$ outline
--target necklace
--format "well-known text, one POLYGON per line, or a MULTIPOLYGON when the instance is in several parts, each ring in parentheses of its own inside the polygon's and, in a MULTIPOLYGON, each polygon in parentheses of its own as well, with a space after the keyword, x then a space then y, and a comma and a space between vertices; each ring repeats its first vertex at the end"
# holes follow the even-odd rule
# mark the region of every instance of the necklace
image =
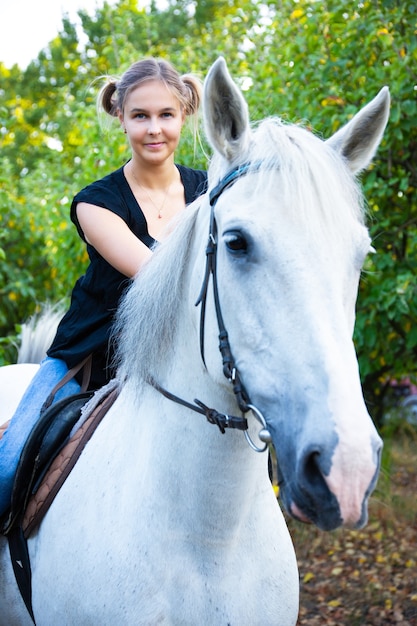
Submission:
POLYGON ((158 219, 160 219, 163 217, 162 212, 163 211, 168 194, 173 183, 173 180, 165 190, 164 196, 161 204, 159 207, 155 202, 147 189, 143 187, 136 177, 132 165, 130 171, 135 181, 140 188, 147 196, 149 200, 156 210, 158 219))

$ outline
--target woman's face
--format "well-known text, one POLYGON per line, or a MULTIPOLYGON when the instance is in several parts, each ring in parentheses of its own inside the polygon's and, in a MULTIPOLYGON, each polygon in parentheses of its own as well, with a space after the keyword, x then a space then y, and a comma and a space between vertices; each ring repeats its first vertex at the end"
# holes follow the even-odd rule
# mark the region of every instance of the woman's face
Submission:
POLYGON ((138 87, 129 94, 125 102, 124 111, 119 113, 119 119, 127 134, 133 153, 144 164, 160 164, 172 157, 179 142, 181 132, 185 117, 179 101, 165 85, 160 80, 149 80, 138 87))

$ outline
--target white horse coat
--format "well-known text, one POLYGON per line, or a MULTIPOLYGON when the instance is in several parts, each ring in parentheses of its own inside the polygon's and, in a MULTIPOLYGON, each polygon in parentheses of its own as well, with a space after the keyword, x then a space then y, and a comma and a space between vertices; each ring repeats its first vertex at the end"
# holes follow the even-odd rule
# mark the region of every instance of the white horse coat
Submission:
MULTIPOLYGON (((268 477, 267 455, 254 453, 240 431, 226 430, 225 434, 192 410, 166 398, 149 382, 151 377, 168 391, 191 403, 196 398, 230 416, 240 415, 231 384, 223 375, 211 285, 208 289, 203 363, 199 345, 199 308, 194 306, 203 282, 210 211, 208 194, 187 209, 172 234, 162 243, 123 301, 119 318, 120 380, 127 378, 120 395, 84 451, 39 528, 29 539, 33 584, 33 608, 38 626, 131 626, 168 625, 295 626, 298 610, 298 572, 292 543, 268 477)), ((351 172, 364 168, 373 156, 388 120, 389 96, 386 88, 327 143, 304 129, 266 119, 256 131, 250 129, 246 104, 220 58, 209 71, 204 90, 204 118, 215 157, 209 172, 210 190, 237 166, 249 165, 219 196, 215 205, 217 264, 219 301, 236 367, 252 404, 263 414, 277 453, 282 502, 293 515, 327 530, 341 525, 360 526, 366 522, 366 503, 376 481, 381 443, 364 405, 352 339, 355 303, 360 270, 370 244, 362 213, 360 196, 351 172)), ((0 624, 10 626, 29 624, 11 573, 5 540, 0 545, 0 624)), ((260 427, 249 411, 248 416, 253 441, 260 427)))

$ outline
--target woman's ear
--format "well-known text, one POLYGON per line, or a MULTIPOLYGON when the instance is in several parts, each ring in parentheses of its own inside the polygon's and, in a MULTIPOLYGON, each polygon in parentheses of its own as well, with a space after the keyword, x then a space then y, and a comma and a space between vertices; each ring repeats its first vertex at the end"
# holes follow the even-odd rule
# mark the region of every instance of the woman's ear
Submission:
POLYGON ((126 133, 127 132, 124 124, 124 118, 123 113, 119 110, 118 109, 117 115, 121 125, 123 131, 126 135, 126 133))

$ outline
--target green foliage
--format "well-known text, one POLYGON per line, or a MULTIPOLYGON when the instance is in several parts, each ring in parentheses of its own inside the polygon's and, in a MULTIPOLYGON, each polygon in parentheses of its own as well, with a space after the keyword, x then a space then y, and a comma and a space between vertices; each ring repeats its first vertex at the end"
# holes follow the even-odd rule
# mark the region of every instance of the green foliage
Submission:
MULTIPOLYGON (((0 240, 0 363, 13 359, 14 351, 10 346, 20 322, 33 312, 40 302, 68 297, 74 282, 86 267, 85 251, 68 217, 72 196, 85 185, 124 163, 130 153, 116 122, 107 132, 100 129, 95 110, 96 78, 105 74, 119 75, 135 59, 150 55, 168 57, 182 73, 193 72, 203 78, 209 66, 220 53, 226 58, 231 72, 244 91, 254 121, 275 113, 288 120, 301 121, 327 138, 385 85, 390 85, 392 108, 388 129, 373 165, 361 176, 369 208, 369 224, 376 251, 367 261, 360 290, 355 337, 365 393, 374 416, 379 417, 388 380, 415 373, 417 357, 417 209, 416 204, 417 164, 417 7, 412 0, 366 0, 358 4, 336 0, 282 0, 278 2, 247 1, 170 0, 162 10, 155 1, 145 8, 135 0, 121 0, 115 5, 104 4, 92 15, 79 11, 83 34, 65 16, 61 31, 26 69, 0 67, 1 228, 0 240)), ((191 133, 185 134, 177 154, 178 162, 205 168, 206 158, 199 145, 195 146, 191 133)))
POLYGON ((3 160, 0 197, 1 208, 0 219, 0 242, 1 248, 0 271, 0 328, 7 329, 10 341, 3 341, 4 347, 0 346, 0 364, 4 364, 14 355, 15 327, 17 323, 25 317, 24 303, 29 300, 46 299, 48 291, 52 286, 54 269, 48 263, 42 254, 44 243, 35 226, 32 211, 28 208, 26 199, 22 196, 18 196, 11 188, 10 179, 10 168, 5 160, 3 160))

